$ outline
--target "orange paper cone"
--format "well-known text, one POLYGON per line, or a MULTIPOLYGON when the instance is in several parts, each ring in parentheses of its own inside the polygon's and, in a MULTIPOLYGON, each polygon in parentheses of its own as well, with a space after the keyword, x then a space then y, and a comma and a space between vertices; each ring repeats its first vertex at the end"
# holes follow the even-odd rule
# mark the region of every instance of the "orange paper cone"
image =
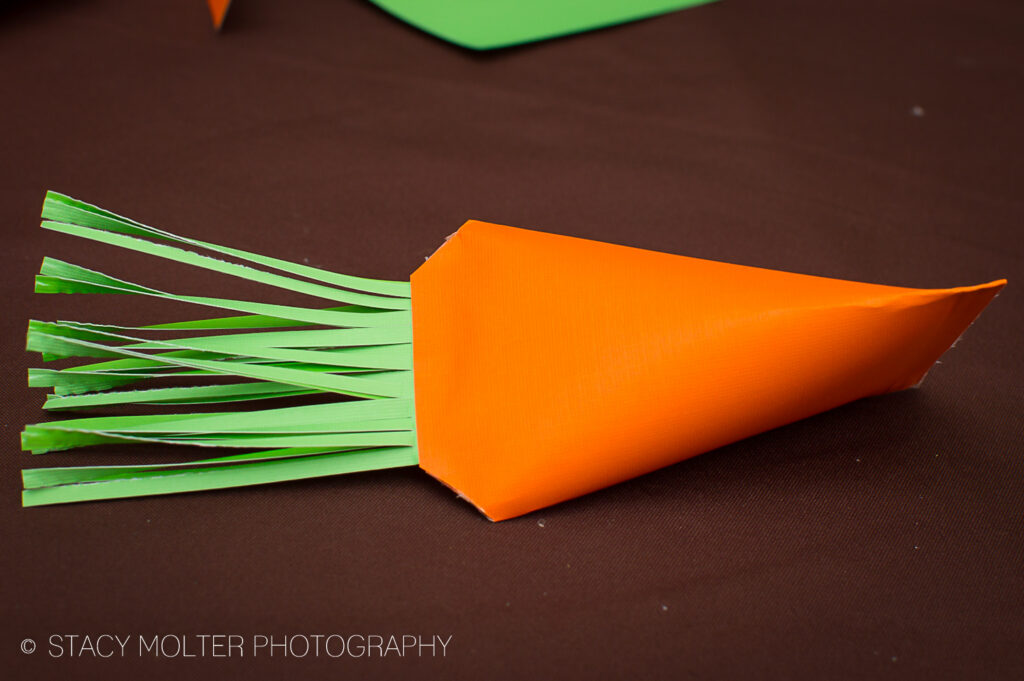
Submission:
POLYGON ((715 262, 471 221, 412 275, 414 375, 420 466, 498 521, 566 500, 857 399, 915 386, 1006 282, 1001 280, 978 286, 931 290, 865 284, 715 262))

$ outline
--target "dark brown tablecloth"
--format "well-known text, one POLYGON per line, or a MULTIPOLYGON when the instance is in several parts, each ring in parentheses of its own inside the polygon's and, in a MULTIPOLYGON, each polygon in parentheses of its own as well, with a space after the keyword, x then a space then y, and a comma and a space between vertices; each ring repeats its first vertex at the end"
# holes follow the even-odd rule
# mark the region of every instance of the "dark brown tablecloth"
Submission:
MULTIPOLYGON (((1024 677, 1022 390, 1022 239, 1024 15, 1020 3, 728 1, 614 29, 490 54, 471 54, 412 30, 365 2, 238 0, 221 35, 212 34, 201 1, 41 1, 6 4, 0 12, 0 217, 4 238, 2 533, 0 658, 5 678, 442 678, 1011 679, 1024 677), (41 464, 17 449, 21 425, 42 419, 42 392, 25 386, 24 330, 28 317, 139 321, 189 318, 193 311, 124 297, 32 296, 32 278, 44 253, 187 292, 219 290, 221 278, 180 268, 156 272, 152 260, 44 232, 35 225, 48 187, 177 232, 361 275, 403 279, 466 219, 473 218, 732 262, 902 286, 954 286, 1008 277, 1011 284, 918 390, 865 400, 521 519, 493 524, 420 471, 410 469, 222 492, 23 510, 19 504, 21 466, 41 464), (445 656, 162 658, 132 654, 105 659, 51 656, 53 635, 219 635, 452 635, 445 656), (19 652, 26 637, 38 644, 33 654, 19 652)), ((166 448, 53 455, 51 463, 165 456, 166 448)))

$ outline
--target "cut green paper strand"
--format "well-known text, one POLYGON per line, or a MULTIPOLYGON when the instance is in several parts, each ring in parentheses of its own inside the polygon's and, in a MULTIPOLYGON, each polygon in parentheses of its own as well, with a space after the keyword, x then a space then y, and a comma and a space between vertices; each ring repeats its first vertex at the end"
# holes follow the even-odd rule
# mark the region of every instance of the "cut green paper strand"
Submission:
POLYGON ((417 464, 412 378, 410 284, 353 277, 175 235, 50 191, 43 207, 43 228, 186 265, 193 266, 333 303, 334 307, 304 307, 172 293, 46 257, 35 280, 37 293, 98 293, 154 297, 242 314, 137 327, 66 321, 29 323, 26 346, 49 360, 83 358, 98 360, 59 369, 29 369, 29 386, 53 388, 43 407, 54 412, 143 405, 149 409, 325 396, 339 398, 329 403, 242 411, 141 414, 71 418, 26 426, 21 448, 36 454, 99 445, 142 443, 253 450, 189 462, 26 469, 23 473, 25 506, 235 487, 417 464), (201 250, 246 264, 204 255, 201 250), (160 385, 169 379, 189 385, 160 385))
POLYGON ((105 230, 109 232, 151 237, 193 246, 300 276, 334 286, 370 293, 409 298, 411 291, 409 282, 377 280, 345 275, 291 262, 180 236, 143 224, 52 191, 47 193, 44 203, 42 219, 105 230))
POLYGON ((95 482, 72 483, 25 489, 23 493, 23 506, 31 506, 198 491, 255 485, 388 468, 417 465, 418 459, 414 447, 401 447, 328 453, 308 456, 213 467, 163 471, 133 471, 130 478, 113 478, 95 482))

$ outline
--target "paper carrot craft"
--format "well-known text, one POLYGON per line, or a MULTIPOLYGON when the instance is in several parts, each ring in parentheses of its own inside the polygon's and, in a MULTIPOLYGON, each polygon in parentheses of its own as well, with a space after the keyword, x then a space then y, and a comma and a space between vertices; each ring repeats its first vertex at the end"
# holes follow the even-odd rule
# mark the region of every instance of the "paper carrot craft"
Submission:
POLYGON ((1002 280, 971 287, 930 290, 864 284, 702 260, 474 221, 466 222, 406 283, 352 277, 174 235, 50 191, 43 206, 44 228, 247 279, 326 301, 314 308, 167 292, 47 258, 36 281, 37 292, 135 294, 225 310, 230 316, 133 328, 74 322, 30 322, 27 345, 46 359, 86 357, 89 363, 57 370, 31 369, 29 384, 54 388, 43 407, 56 412, 112 405, 147 405, 153 413, 64 419, 25 427, 21 446, 35 453, 108 443, 149 442, 219 448, 219 456, 186 463, 24 469, 25 506, 230 487, 417 464, 495 520, 514 517, 606 486, 860 398, 914 386, 1006 283, 1002 280), (195 412, 192 406, 335 394, 338 400, 279 408, 195 412))

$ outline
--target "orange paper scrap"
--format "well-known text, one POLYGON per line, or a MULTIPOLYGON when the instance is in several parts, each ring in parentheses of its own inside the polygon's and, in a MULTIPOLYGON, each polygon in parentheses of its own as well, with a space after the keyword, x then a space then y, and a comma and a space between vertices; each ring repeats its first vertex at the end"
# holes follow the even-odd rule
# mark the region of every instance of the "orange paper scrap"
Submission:
POLYGON ((1005 279, 971 287, 929 290, 866 284, 716 262, 479 222, 470 220, 412 275, 414 377, 420 466, 466 498, 493 520, 510 518, 605 487, 860 398, 914 387, 1005 284, 1005 279))
POLYGON ((219 30, 222 26, 232 0, 207 0, 208 6, 215 29, 219 30))

